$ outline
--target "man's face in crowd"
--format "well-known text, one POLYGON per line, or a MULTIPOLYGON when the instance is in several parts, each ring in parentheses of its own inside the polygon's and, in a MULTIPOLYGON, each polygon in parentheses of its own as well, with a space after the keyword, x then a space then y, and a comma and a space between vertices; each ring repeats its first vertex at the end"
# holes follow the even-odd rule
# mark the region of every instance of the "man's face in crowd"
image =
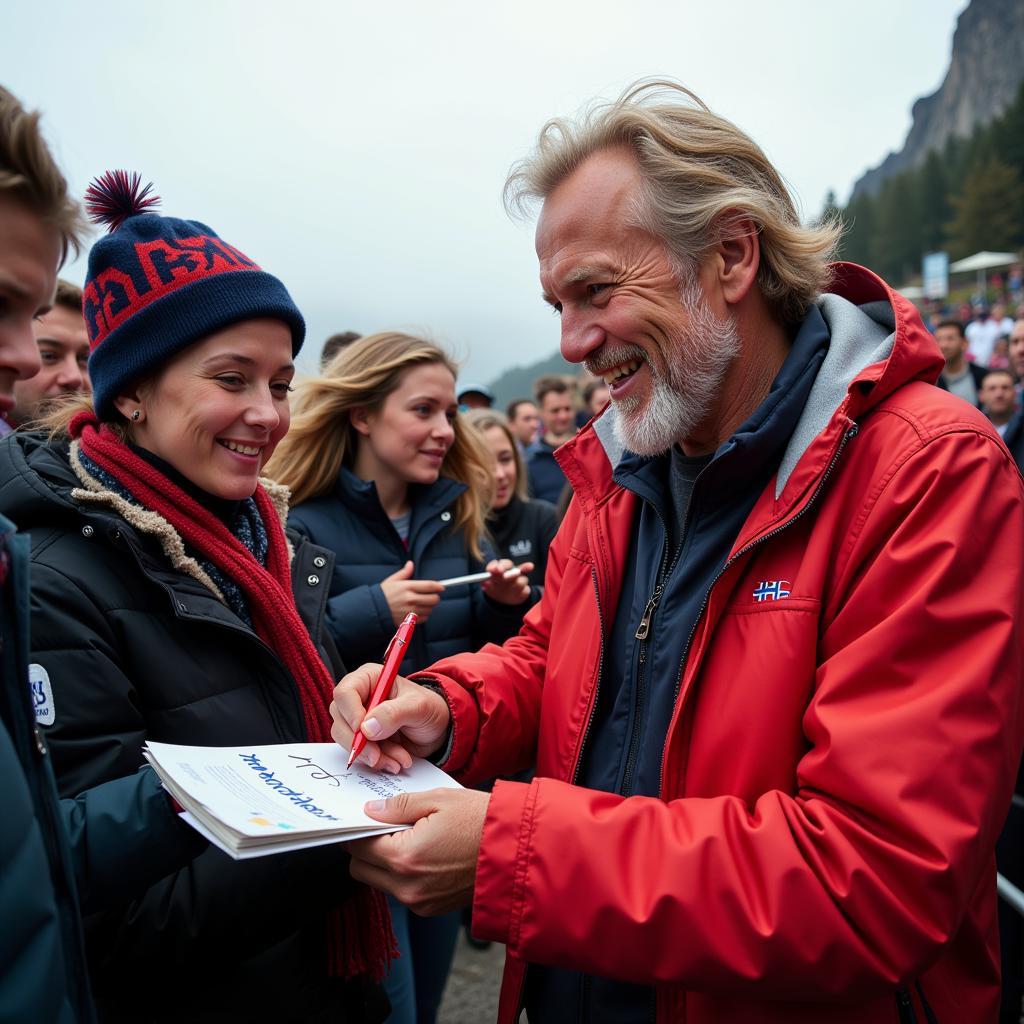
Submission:
POLYGON ((541 400, 540 409, 540 418, 543 424, 545 434, 555 437, 564 437, 571 433, 574 420, 574 411, 569 391, 562 392, 548 391, 541 400))
POLYGON ((608 403, 610 399, 607 386, 604 385, 594 388, 588 404, 588 411, 591 416, 596 416, 608 403))
POLYGON ((41 361, 41 371, 29 380, 18 381, 14 387, 15 407, 9 419, 16 423, 25 423, 45 414, 53 400, 75 393, 91 393, 87 367, 89 352, 88 334, 81 313, 64 306, 58 305, 33 322, 33 330, 41 361))
POLYGON ((984 378, 979 393, 979 398, 987 414, 995 418, 1006 418, 1013 412, 1016 402, 1016 394, 1013 381, 1008 373, 999 372, 990 374, 984 378))
POLYGON ((59 233, 13 197, 0 193, 0 415, 6 415, 13 410, 15 382, 28 379, 40 369, 40 354, 32 331, 33 318, 49 310, 55 292, 56 274, 61 251, 59 233))
POLYGON ((1024 379, 1024 320, 1019 320, 1015 324, 1010 336, 1008 354, 1010 368, 1018 380, 1024 379))
POLYGON ((966 338, 954 327, 947 326, 936 329, 935 339, 941 351, 947 366, 957 365, 967 347, 966 338))
POLYGON ((583 362, 590 373, 604 378, 617 411, 616 428, 624 445, 641 454, 656 454, 695 434, 720 402, 722 382, 741 345, 734 323, 714 315, 698 279, 680 286, 663 241, 635 225, 634 202, 642 181, 633 155, 623 149, 611 149, 592 155, 554 190, 545 201, 535 237, 545 298, 561 313, 563 357, 572 362, 583 362))
POLYGON ((529 445, 535 440, 540 418, 536 406, 531 402, 521 402, 515 408, 515 414, 510 426, 521 445, 529 445))

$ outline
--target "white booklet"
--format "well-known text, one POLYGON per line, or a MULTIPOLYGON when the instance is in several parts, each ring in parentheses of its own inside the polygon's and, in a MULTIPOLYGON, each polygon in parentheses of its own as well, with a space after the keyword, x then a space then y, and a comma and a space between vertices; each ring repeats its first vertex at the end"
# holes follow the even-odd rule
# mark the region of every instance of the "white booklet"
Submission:
POLYGON ((150 742, 143 749, 166 789, 184 809, 183 819, 233 859, 243 859, 402 830, 408 825, 383 824, 365 815, 362 807, 369 800, 442 787, 461 788, 451 777, 427 761, 415 758, 411 768, 396 775, 375 771, 357 763, 347 768, 347 751, 334 743, 304 743, 227 747, 203 747, 150 742))

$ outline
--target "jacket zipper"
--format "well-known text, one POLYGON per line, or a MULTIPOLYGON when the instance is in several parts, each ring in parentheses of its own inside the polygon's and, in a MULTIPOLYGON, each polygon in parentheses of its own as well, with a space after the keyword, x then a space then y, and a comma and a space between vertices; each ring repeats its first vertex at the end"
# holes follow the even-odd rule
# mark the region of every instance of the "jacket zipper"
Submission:
MULTIPOLYGON (((815 504, 848 442, 858 434, 859 427, 858 423, 853 423, 843 436, 833 456, 804 507, 780 526, 749 543, 728 559, 709 585, 683 650, 675 687, 673 705, 678 699, 685 667, 694 635, 706 609, 710 595, 716 584, 736 561, 763 543, 779 535, 804 516, 815 504)), ((667 750, 668 736, 666 735, 659 772, 658 796, 663 792, 665 754, 667 750)))
POLYGON ((640 641, 636 676, 636 685, 632 725, 627 752, 625 769, 619 791, 623 795, 629 795, 639 754, 640 736, 646 699, 645 683, 647 648, 653 616, 663 594, 665 587, 681 556, 689 513, 689 505, 685 513, 683 531, 671 561, 667 568, 669 535, 666 522, 660 511, 654 508, 665 535, 665 549, 659 562, 657 582, 647 603, 634 638, 640 641))

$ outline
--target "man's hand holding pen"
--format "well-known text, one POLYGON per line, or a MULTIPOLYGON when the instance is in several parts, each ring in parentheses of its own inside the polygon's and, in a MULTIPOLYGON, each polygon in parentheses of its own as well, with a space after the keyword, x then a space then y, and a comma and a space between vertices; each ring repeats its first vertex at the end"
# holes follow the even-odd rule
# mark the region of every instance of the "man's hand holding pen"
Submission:
POLYGON ((446 735, 450 717, 448 705, 442 696, 399 675, 392 686, 390 697, 382 702, 367 716, 366 708, 382 668, 380 664, 368 663, 346 676, 337 684, 329 710, 333 721, 331 733, 334 740, 347 750, 351 749, 358 728, 366 738, 366 744, 358 759, 373 768, 394 773, 410 766, 413 757, 424 757, 438 750, 446 735))
MULTIPOLYGON (((349 842, 352 877, 392 894, 419 914, 439 914, 467 904, 471 898, 476 861, 490 794, 468 790, 433 790, 366 804, 366 814, 382 822, 414 824, 410 830, 349 842)), ((387 698, 368 715, 365 710, 382 668, 377 664, 365 664, 338 682, 330 708, 333 738, 346 749, 350 749, 358 726, 367 740, 358 758, 371 767, 395 773, 409 766, 414 756, 424 757, 438 750, 446 739, 450 718, 448 705, 440 694, 398 675, 387 698)))

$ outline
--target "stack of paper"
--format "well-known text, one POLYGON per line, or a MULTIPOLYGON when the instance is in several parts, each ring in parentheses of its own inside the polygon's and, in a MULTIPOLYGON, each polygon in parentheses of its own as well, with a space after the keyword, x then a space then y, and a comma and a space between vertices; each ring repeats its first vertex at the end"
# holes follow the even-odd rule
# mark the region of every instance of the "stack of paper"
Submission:
POLYGON ((357 764, 346 768, 347 752, 332 743, 305 743, 235 747, 201 747, 149 742, 143 751, 168 791, 184 809, 183 819, 234 859, 243 859, 395 831, 410 826, 384 825, 363 813, 365 801, 442 787, 460 788, 458 783, 432 764, 417 758, 409 770, 394 775, 377 772, 357 764))

